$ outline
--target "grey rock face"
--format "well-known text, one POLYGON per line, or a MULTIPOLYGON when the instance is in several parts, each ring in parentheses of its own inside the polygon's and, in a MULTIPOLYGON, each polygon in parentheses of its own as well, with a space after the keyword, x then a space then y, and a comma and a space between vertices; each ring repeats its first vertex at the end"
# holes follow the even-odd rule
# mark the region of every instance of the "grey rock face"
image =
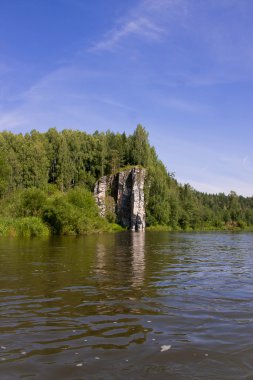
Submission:
POLYGON ((95 185, 94 194, 101 216, 105 217, 107 211, 106 200, 108 196, 113 197, 115 202, 115 213, 117 218, 117 222, 124 227, 127 227, 134 231, 141 231, 145 229, 145 214, 144 191, 144 185, 146 172, 145 169, 137 168, 133 168, 128 170, 122 171, 114 175, 102 177, 95 185))
POLYGON ((145 229, 145 212, 144 193, 145 171, 142 169, 136 169, 132 171, 132 182, 131 205, 131 227, 130 225, 131 230, 136 230, 140 231, 145 229))
POLYGON ((96 182, 94 191, 95 199, 100 211, 100 215, 104 217, 105 217, 106 213, 106 209, 105 200, 107 185, 107 178, 106 176, 102 176, 99 181, 96 182))

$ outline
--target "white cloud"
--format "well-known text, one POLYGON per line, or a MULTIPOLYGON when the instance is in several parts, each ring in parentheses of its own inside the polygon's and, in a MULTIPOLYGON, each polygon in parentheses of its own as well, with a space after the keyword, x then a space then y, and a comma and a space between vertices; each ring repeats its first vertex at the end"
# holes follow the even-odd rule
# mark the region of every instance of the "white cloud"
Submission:
POLYGON ((96 51, 111 50, 115 47, 120 43, 122 39, 126 38, 129 36, 141 37, 147 40, 154 40, 159 38, 163 34, 164 30, 148 19, 143 17, 131 19, 107 33, 105 37, 100 41, 95 44, 90 50, 96 52, 96 51))
POLYGON ((185 0, 145 0, 140 2, 137 6, 130 10, 128 15, 125 17, 117 20, 114 27, 104 35, 104 37, 93 45, 90 50, 94 52, 112 50, 120 45, 122 41, 129 37, 137 37, 149 41, 158 41, 167 34, 168 28, 167 21, 173 19, 178 14, 182 15, 186 11, 185 0), (166 19, 163 18, 166 14, 166 19))
POLYGON ((207 2, 197 2, 193 0, 140 0, 134 8, 130 8, 127 15, 115 21, 114 26, 92 45, 88 52, 99 53, 107 51, 113 52, 125 46, 131 49, 131 42, 138 40, 155 43, 160 42, 164 52, 159 53, 163 61, 168 63, 168 75, 164 71, 164 84, 175 85, 185 84, 189 86, 198 87, 235 83, 247 81, 253 77, 252 63, 253 59, 253 52, 250 42, 253 36, 245 7, 236 0, 211 0, 207 2), (171 60, 178 60, 177 67, 171 65, 171 60), (236 22, 238 16, 239 27, 236 22), (245 26, 241 27, 245 20, 245 26), (232 24, 228 29, 228 23, 232 24))

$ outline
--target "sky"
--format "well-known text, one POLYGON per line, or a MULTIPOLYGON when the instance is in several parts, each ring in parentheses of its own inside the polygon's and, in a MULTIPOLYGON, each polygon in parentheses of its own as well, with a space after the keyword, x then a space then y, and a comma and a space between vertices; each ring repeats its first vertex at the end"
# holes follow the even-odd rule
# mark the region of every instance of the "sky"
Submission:
POLYGON ((253 0, 0 0, 0 131, 7 130, 17 133, 25 133, 35 129, 43 132, 52 127, 62 130, 67 128, 83 130, 88 133, 110 130, 116 132, 131 134, 140 122, 149 133, 149 139, 169 172, 173 172, 180 183, 188 183, 197 190, 212 193, 228 193, 232 190, 241 195, 253 196, 253 0))

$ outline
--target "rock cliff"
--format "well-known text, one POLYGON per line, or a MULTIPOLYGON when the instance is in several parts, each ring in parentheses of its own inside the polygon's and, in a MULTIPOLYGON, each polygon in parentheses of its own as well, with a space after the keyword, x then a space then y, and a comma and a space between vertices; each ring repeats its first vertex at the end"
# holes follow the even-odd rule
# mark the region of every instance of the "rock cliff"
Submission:
POLYGON ((109 213, 116 215, 116 221, 124 227, 127 227, 134 231, 140 231, 145 229, 145 215, 144 192, 144 185, 146 172, 145 169, 136 167, 128 170, 121 171, 115 175, 105 176, 99 179, 95 186, 94 193, 95 199, 100 211, 101 216, 105 217, 109 213))

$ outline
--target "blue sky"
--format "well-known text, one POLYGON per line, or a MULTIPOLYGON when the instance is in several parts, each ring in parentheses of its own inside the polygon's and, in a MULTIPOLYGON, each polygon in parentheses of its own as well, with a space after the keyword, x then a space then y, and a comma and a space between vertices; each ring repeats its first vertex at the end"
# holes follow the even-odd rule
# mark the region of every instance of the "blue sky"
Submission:
POLYGON ((252 151, 253 129, 253 0, 0 0, 0 130, 9 130, 15 132, 25 132, 35 129, 45 132, 49 127, 80 129, 93 134, 94 130, 132 133, 139 122, 149 131, 151 143, 170 172, 175 172, 176 178, 182 183, 189 183, 198 190, 215 193, 233 190, 242 195, 253 195, 253 155, 252 151))

